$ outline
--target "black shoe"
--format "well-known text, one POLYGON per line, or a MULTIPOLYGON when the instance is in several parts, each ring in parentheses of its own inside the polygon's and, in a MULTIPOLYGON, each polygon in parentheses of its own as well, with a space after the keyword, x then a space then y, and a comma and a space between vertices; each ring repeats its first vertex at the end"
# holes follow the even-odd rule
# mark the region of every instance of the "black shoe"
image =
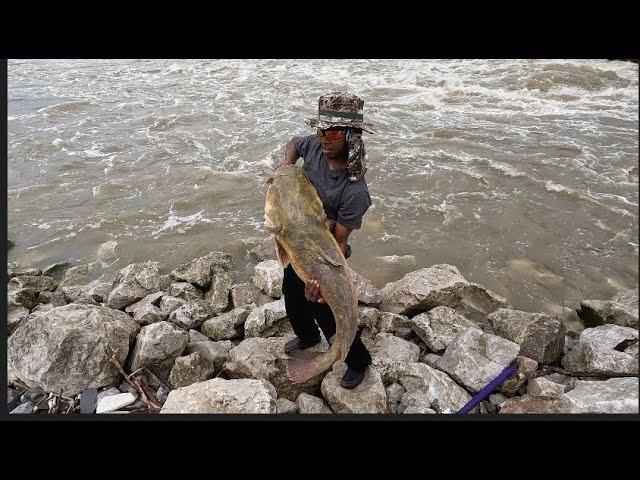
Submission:
POLYGON ((367 366, 363 370, 359 370, 349 367, 342 378, 340 385, 346 389, 353 389, 357 387, 362 381, 366 373, 367 366))
POLYGON ((304 349, 312 347, 316 345, 320 342, 320 337, 313 339, 309 342, 305 342, 300 337, 296 337, 285 344, 284 348, 284 352, 287 353, 293 350, 300 349, 304 349))

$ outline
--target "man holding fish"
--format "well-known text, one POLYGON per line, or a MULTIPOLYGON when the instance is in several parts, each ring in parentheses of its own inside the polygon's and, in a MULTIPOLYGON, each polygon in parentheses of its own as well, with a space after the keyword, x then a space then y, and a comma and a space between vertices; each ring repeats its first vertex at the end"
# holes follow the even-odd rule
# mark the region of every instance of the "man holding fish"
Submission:
POLYGON ((296 337, 285 345, 285 350, 292 358, 289 364, 289 375, 296 384, 324 372, 336 361, 344 360, 348 368, 341 382, 343 388, 354 389, 361 383, 372 358, 360 338, 361 331, 357 329, 358 312, 355 289, 345 261, 352 252, 347 240, 352 230, 361 228, 362 218, 372 203, 364 176, 367 169, 367 158, 361 134, 363 130, 373 134, 372 125, 363 122, 363 100, 352 94, 333 92, 320 97, 318 115, 306 122, 317 129, 316 134, 303 137, 294 137, 287 143, 283 160, 276 168, 271 178, 265 209, 265 226, 275 234, 278 256, 284 268, 283 292, 287 314, 296 337), (319 326, 331 346, 325 354, 305 351, 320 342, 319 326), (303 169, 293 166, 299 157, 304 157, 303 169))

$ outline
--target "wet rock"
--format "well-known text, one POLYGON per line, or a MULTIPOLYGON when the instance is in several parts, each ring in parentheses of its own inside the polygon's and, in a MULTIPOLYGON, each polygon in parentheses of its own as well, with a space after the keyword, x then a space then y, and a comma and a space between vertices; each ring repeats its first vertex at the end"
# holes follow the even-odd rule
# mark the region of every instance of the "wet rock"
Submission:
POLYGON ((130 371, 134 371, 142 367, 146 367, 161 379, 166 380, 174 364, 177 357, 181 355, 187 346, 189 338, 189 333, 173 324, 166 321, 163 321, 142 327, 136 338, 135 344, 131 356, 131 362, 130 371))
POLYGON ((298 406, 296 403, 284 398, 280 398, 276 400, 277 412, 279 414, 294 414, 298 413, 298 406))
POLYGON ((594 300, 586 300, 581 303, 577 313, 584 323, 586 327, 593 327, 605 324, 615 324, 620 326, 638 328, 638 294, 637 290, 629 290, 619 294, 610 301, 594 300))
POLYGON ((564 394, 565 390, 564 386, 542 377, 529 380, 527 387, 527 394, 532 395, 552 397, 560 397, 564 394))
POLYGON ((21 305, 17 305, 9 303, 8 305, 7 318, 7 326, 8 334, 11 335, 18 327, 29 315, 29 310, 21 305))
POLYGON ((257 306, 261 306, 267 303, 272 303, 274 299, 265 294, 252 283, 247 282, 239 284, 233 285, 230 289, 231 302, 234 309, 251 304, 255 304, 257 306))
POLYGON ((40 269, 32 267, 24 267, 14 262, 9 262, 7 268, 8 278, 12 278, 18 276, 33 276, 40 275, 43 273, 40 269))
POLYGON ((60 287, 78 285, 85 285, 90 281, 95 279, 99 274, 101 270, 101 266, 99 261, 95 261, 68 268, 65 272, 63 280, 59 284, 60 287))
POLYGON ((361 337, 372 338, 378 333, 378 324, 381 312, 375 308, 371 307, 364 307, 360 306, 359 309, 359 313, 358 328, 362 330, 361 337))
POLYGON ((31 275, 23 275, 19 276, 15 276, 9 281, 8 290, 17 290, 27 288, 33 288, 36 292, 45 291, 52 291, 56 289, 59 283, 51 277, 40 275, 35 276, 31 275))
POLYGON ((380 290, 376 288, 372 282, 365 277, 349 267, 347 267, 350 271, 358 300, 360 304, 372 306, 378 306, 382 300, 382 294, 380 290))
POLYGON ((459 385, 451 378, 447 374, 422 363, 413 363, 407 365, 400 376, 399 382, 407 392, 414 392, 419 391, 427 395, 429 401, 427 406, 430 408, 434 401, 437 401, 439 405, 442 409, 447 409, 458 410, 471 400, 471 396, 459 385))
POLYGON ((57 391, 61 389, 68 395, 75 395, 85 388, 117 385, 121 375, 110 360, 112 354, 110 346, 117 349, 116 359, 122 363, 127 357, 129 347, 138 331, 138 326, 126 313, 105 307, 75 304, 69 304, 35 316, 21 324, 9 338, 8 345, 8 362, 15 375, 29 386, 38 386, 47 391, 57 391))
POLYGON ((253 259, 257 261, 273 260, 277 260, 277 256, 275 242, 275 236, 272 235, 264 240, 258 245, 248 252, 248 256, 253 259))
POLYGON ((638 373, 638 361, 632 354, 622 351, 617 351, 616 347, 626 340, 638 339, 638 329, 609 324, 597 327, 585 329, 580 335, 578 344, 566 355, 562 359, 561 363, 565 369, 575 372, 601 372, 638 373))
POLYGON ((405 393, 405 389, 398 383, 394 383, 386 387, 387 399, 388 412, 392 414, 401 413, 398 410, 399 405, 402 400, 402 398, 405 393))
POLYGON ((271 297, 276 298, 282 297, 283 268, 277 260, 267 260, 260 263, 254 267, 254 274, 252 280, 255 286, 263 292, 271 297))
MULTIPOLYGON (((244 340, 230 351, 228 358, 224 365, 224 369, 231 378, 263 378, 269 381, 276 389, 279 396, 294 401, 301 392, 312 394, 318 393, 322 376, 318 376, 300 384, 293 384, 287 375, 286 364, 288 356, 284 351, 284 344, 295 336, 290 335, 285 337, 262 338, 258 337, 248 338, 244 340)), ((311 347, 310 351, 324 351, 328 348, 328 344, 324 341, 317 346, 311 347)))
POLYGON ((417 362, 420 352, 420 348, 414 344, 388 333, 381 333, 376 335, 372 349, 370 351, 373 360, 372 365, 380 374, 384 384, 387 385, 398 381, 398 376, 405 364, 417 362))
POLYGON ((56 262, 47 266, 42 269, 42 275, 50 277, 59 282, 64 278, 65 273, 70 266, 69 262, 63 261, 59 262, 56 262))
POLYGON ((575 383, 575 388, 563 396, 575 404, 580 413, 639 413, 639 381, 637 377, 630 377, 628 378, 611 378, 605 381, 591 381, 577 380, 575 383))
POLYGON ((256 308, 256 304, 251 304, 242 307, 236 308, 230 311, 208 319, 202 324, 201 329, 202 333, 212 340, 229 340, 238 338, 242 336, 244 331, 244 324, 251 311, 256 308))
POLYGON ((276 391, 266 380, 244 379, 227 380, 220 378, 215 378, 207 381, 197 383, 171 391, 160 413, 172 413, 176 414, 180 413, 239 414, 263 414, 276 413, 276 391))
POLYGON ((466 328, 477 327, 474 323, 468 320, 453 309, 445 306, 440 306, 434 308, 428 312, 417 315, 410 319, 409 324, 411 329, 427 346, 431 351, 436 352, 444 351, 458 333, 466 328))
POLYGON ((206 380, 212 376, 215 369, 215 366, 206 362, 199 352, 195 352, 189 355, 176 358, 175 363, 169 375, 169 384, 175 388, 179 388, 183 387, 206 380))
POLYGON ((509 304, 505 299, 477 284, 473 284, 467 281, 455 266, 444 264, 438 264, 409 273, 399 280, 388 284, 382 290, 382 301, 380 309, 383 311, 412 316, 442 305, 454 308, 460 305, 465 301, 484 313, 488 313, 509 304))
POLYGON ((209 306, 210 310, 214 313, 219 313, 225 311, 229 308, 229 296, 231 285, 231 278, 226 272, 215 273, 212 281, 210 289, 205 293, 204 300, 209 306))
POLYGON ((112 412, 133 404, 137 398, 135 394, 129 393, 122 393, 115 395, 111 395, 103 397, 98 403, 96 409, 96 413, 99 414, 112 412))
POLYGON ((284 299, 279 300, 254 309, 247 317, 244 326, 245 337, 273 337, 286 335, 292 332, 290 324, 287 317, 284 299))
POLYGON ((147 262, 143 263, 135 263, 128 265, 119 271, 113 284, 113 288, 109 294, 107 302, 107 306, 118 309, 128 306, 142 299, 151 293, 159 291, 159 274, 157 262, 147 262))
POLYGON ((141 300, 125 308, 125 312, 132 314, 135 321, 142 325, 146 325, 162 321, 167 319, 168 315, 165 315, 159 307, 164 295, 163 292, 155 292, 148 295, 141 300))
POLYGON ((450 344, 438 364, 439 369, 447 373, 455 380, 474 392, 479 391, 502 372, 518 355, 520 347, 515 343, 497 336, 484 333, 476 328, 469 328, 459 333, 450 344))
POLYGON ((321 384, 322 395, 327 401, 333 412, 338 413, 388 413, 387 396, 385 388, 380 375, 375 368, 367 368, 364 378, 360 384, 354 389, 349 390, 340 386, 340 382, 347 369, 345 362, 336 362, 333 366, 332 370, 325 376, 321 384))
POLYGON ((97 254, 97 258, 101 261, 105 262, 114 259, 118 257, 118 243, 115 241, 108 241, 101 244, 98 249, 97 254))
POLYGON ((9 412, 11 414, 30 414, 33 412, 34 408, 34 404, 31 402, 27 402, 20 405, 14 409, 9 412))
POLYGON ((579 410, 573 402, 564 397, 557 398, 553 397, 542 396, 524 395, 525 396, 511 398, 504 403, 499 413, 502 414, 567 414, 580 413, 579 410))
POLYGON ((171 277, 179 282, 189 282, 203 289, 209 288, 213 276, 217 273, 230 271, 232 263, 232 257, 222 252, 214 251, 203 257, 196 258, 178 267, 171 272, 171 277))
POLYGON ((210 317, 212 313, 207 304, 200 300, 192 300, 172 311, 167 320, 187 330, 200 327, 204 321, 210 317))
POLYGON ((398 413, 409 414, 436 414, 435 410, 431 408, 432 397, 426 393, 421 391, 412 391, 410 392, 406 392, 403 396, 400 404, 398 407, 398 413))
POLYGON ((522 356, 517 356, 515 360, 517 365, 517 369, 515 373, 504 382, 499 388, 500 392, 508 396, 512 396, 516 394, 527 381, 527 374, 534 372, 538 369, 538 364, 535 360, 522 356))
POLYGON ((322 399, 305 393, 301 393, 298 397, 296 403, 298 410, 299 414, 331 414, 333 413, 327 405, 322 399))
POLYGON ((169 314, 182 305, 184 305, 188 300, 169 295, 164 295, 160 301, 159 308, 163 315, 165 315, 168 317, 169 314))
POLYGON ((495 334, 520 345, 520 354, 533 359, 542 364, 548 364, 557 361, 563 352, 564 343, 566 331, 563 323, 559 318, 539 313, 530 313, 516 310, 504 309, 499 309, 487 316, 494 330, 495 334))

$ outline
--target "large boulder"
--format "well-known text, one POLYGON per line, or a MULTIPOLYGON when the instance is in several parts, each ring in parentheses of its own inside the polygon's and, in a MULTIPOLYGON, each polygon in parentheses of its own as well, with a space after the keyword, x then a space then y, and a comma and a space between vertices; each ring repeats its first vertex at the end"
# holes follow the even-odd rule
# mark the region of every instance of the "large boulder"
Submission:
POLYGON ((455 380, 474 392, 479 391, 502 372, 518 355, 520 347, 515 343, 497 336, 483 333, 479 328, 469 328, 460 332, 453 340, 438 363, 439 369, 447 373, 455 380))
POLYGON ((252 283, 248 282, 233 285, 230 289, 231 302, 233 308, 238 308, 246 305, 253 304, 257 306, 261 306, 267 303, 273 302, 273 298, 265 294, 252 283))
POLYGON ((484 313, 489 313, 499 308, 508 306, 508 302, 503 298, 477 284, 473 284, 467 281, 455 266, 444 264, 440 264, 408 273, 398 281, 389 283, 382 290, 382 300, 380 309, 384 311, 412 316, 442 305, 455 308, 461 305, 465 301, 484 313))
POLYGON ((475 327, 475 324, 458 313, 452 308, 445 306, 438 306, 427 312, 417 315, 410 319, 409 324, 411 329, 426 345, 431 351, 436 352, 444 351, 458 333, 467 328, 475 327))
POLYGON ((525 396, 511 398, 504 403, 499 413, 502 414, 571 414, 580 412, 574 403, 565 397, 560 398, 545 396, 523 395, 525 396))
POLYGON ((380 333, 376 335, 372 348, 370 352, 372 356, 372 365, 380 374, 384 384, 387 385, 398 381, 399 374, 405 364, 417 362, 420 354, 420 348, 415 344, 395 336, 389 333, 380 333))
POLYGON ((578 344, 567 354, 563 357, 561 363, 567 370, 577 372, 597 372, 638 373, 638 361, 632 352, 620 351, 615 349, 624 342, 638 339, 638 329, 609 324, 597 327, 585 329, 580 335, 578 344))
POLYGON ((435 369, 423 363, 412 363, 405 366, 400 376, 399 382, 407 392, 422 392, 429 400, 428 405, 430 409, 432 404, 436 399, 441 408, 457 411, 471 400, 469 393, 460 386, 445 373, 435 369))
POLYGON ((174 269, 169 275, 178 282, 188 282, 197 286, 204 290, 208 289, 211 283, 212 275, 221 272, 228 272, 232 264, 232 257, 222 252, 214 251, 203 257, 196 258, 174 269))
POLYGON ((540 313, 531 313, 515 310, 501 308, 487 316, 496 334, 520 345, 520 354, 533 359, 539 363, 546 364, 552 363, 559 359, 563 352, 566 330, 564 325, 560 318, 540 313))
POLYGON ((189 342, 183 354, 189 355, 198 352, 201 358, 201 362, 208 378, 219 373, 223 365, 227 359, 230 351, 234 345, 229 341, 219 341, 215 342, 200 334, 194 330, 189 330, 189 342), (195 338, 195 334, 198 334, 198 338, 195 338))
POLYGON ((200 300, 192 300, 178 307, 169 314, 168 321, 173 323, 185 329, 191 329, 198 328, 211 316, 212 312, 206 303, 200 300))
POLYGON ((67 303, 89 304, 94 305, 98 305, 98 302, 85 292, 84 287, 73 285, 75 286, 66 286, 61 288, 67 303))
POLYGON ((123 312, 106 307, 74 304, 69 304, 34 316, 21 324, 9 338, 7 357, 9 368, 13 374, 29 386, 38 386, 47 391, 63 392, 69 396, 77 394, 85 388, 118 385, 120 378, 120 373, 110 359, 112 355, 111 347, 117 349, 116 358, 122 364, 127 357, 130 346, 138 331, 139 327, 130 316, 123 312))
POLYGON ((358 301, 361 304, 372 306, 378 306, 382 300, 382 292, 368 279, 349 267, 348 268, 350 272, 353 282, 355 288, 358 301))
POLYGON ((204 299, 213 313, 219 313, 229 309, 229 296, 232 280, 228 273, 224 272, 218 272, 213 277, 210 288, 205 292, 204 299))
POLYGON ((267 260, 257 264, 254 268, 254 274, 252 280, 255 286, 263 292, 271 297, 276 298, 282 297, 282 284, 284 275, 283 268, 277 260, 267 260))
POLYGON ((340 386, 340 382, 347 369, 347 365, 343 362, 336 362, 333 366, 332 370, 325 376, 321 384, 322 395, 327 401, 333 412, 338 413, 373 413, 377 414, 388 413, 387 394, 381 377, 375 368, 367 368, 364 378, 360 384, 354 389, 346 389, 340 386))
POLYGON ((564 394, 564 398, 568 399, 576 405, 580 413, 631 413, 635 414, 639 413, 639 381, 637 377, 630 377, 628 378, 611 378, 605 381, 591 381, 577 380, 575 383, 575 388, 564 394))
POLYGON ((128 265, 119 271, 113 283, 113 287, 108 297, 107 306, 117 309, 121 309, 138 301, 150 294, 160 290, 159 279, 158 262, 149 262, 142 263, 135 263, 128 265))
POLYGON ((632 289, 620 293, 611 300, 586 300, 580 303, 580 307, 577 311, 578 315, 582 320, 587 328, 605 324, 615 324, 621 326, 638 328, 638 289, 632 289))
MULTIPOLYGON (((322 379, 321 375, 300 384, 293 384, 287 374, 286 365, 288 356, 284 351, 284 344, 293 338, 293 336, 264 338, 257 337, 245 339, 229 352, 228 358, 223 367, 229 378, 263 378, 269 381, 277 390, 278 396, 294 401, 301 392, 312 394, 318 393, 322 379)), ((326 342, 307 350, 316 351, 326 350, 328 346, 326 342)))
POLYGON ((166 321, 162 321, 142 327, 136 338, 135 344, 130 359, 130 371, 134 371, 142 367, 145 367, 164 380, 166 380, 175 362, 175 359, 183 353, 189 341, 189 335, 187 331, 173 324, 166 321))
POLYGON ((201 332, 209 338, 213 340, 232 340, 243 336, 244 330, 244 324, 251 311, 256 308, 255 304, 251 304, 234 309, 230 311, 208 319, 201 325, 201 332))
POLYGON ((148 295, 141 300, 125 308, 125 312, 132 314, 135 321, 142 325, 146 325, 162 321, 167 319, 168 315, 164 313, 160 308, 160 304, 164 295, 164 292, 155 292, 148 295))
POLYGON ((273 337, 286 335, 293 332, 287 317, 284 298, 281 299, 270 303, 257 308, 253 309, 244 322, 244 331, 245 337, 273 337))
POLYGON ((105 262, 118 258, 118 243, 115 241, 108 241, 101 244, 98 249, 96 256, 100 261, 105 262))
POLYGON ((332 411, 323 399, 305 393, 301 393, 298 397, 296 401, 297 411, 301 414, 332 414, 332 411))
POLYGON ((60 262, 56 262, 52 264, 48 265, 42 269, 42 274, 50 277, 58 281, 62 280, 67 269, 69 268, 70 264, 64 260, 60 262))
POLYGON ((219 377, 202 382, 196 383, 171 391, 160 413, 165 414, 196 414, 200 413, 211 414, 254 414, 277 413, 275 388, 263 379, 242 379, 226 380, 219 377))

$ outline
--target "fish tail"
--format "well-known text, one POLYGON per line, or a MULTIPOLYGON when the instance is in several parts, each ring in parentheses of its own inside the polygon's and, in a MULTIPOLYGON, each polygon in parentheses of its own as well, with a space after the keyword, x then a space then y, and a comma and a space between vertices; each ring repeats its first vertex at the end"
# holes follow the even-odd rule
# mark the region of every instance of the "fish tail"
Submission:
POLYGON ((329 369, 338 358, 337 351, 339 350, 332 347, 328 351, 324 352, 297 350, 291 352, 290 357, 287 362, 287 369, 290 380, 294 383, 301 383, 306 381, 323 373, 329 369))

